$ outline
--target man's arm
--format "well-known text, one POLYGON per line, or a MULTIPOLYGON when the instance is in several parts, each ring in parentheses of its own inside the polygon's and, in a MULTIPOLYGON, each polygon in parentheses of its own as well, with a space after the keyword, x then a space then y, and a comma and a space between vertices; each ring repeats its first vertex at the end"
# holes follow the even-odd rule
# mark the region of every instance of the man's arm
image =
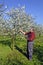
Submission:
POLYGON ((25 36, 25 32, 24 31, 20 29, 20 33, 21 31, 25 36))

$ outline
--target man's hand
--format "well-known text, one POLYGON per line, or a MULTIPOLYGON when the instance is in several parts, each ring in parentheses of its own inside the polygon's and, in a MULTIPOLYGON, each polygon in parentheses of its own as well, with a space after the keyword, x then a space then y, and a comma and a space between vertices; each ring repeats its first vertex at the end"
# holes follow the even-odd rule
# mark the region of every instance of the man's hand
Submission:
POLYGON ((23 33, 24 35, 25 33, 25 31, 24 33, 22 29, 18 30, 23 33))

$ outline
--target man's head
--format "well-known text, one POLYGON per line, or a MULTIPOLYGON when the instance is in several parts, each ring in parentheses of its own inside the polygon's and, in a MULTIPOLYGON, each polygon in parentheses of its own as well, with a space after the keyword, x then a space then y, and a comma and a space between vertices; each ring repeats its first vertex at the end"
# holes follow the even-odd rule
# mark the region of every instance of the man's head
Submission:
POLYGON ((34 30, 34 28, 31 27, 30 30, 32 33, 34 30))

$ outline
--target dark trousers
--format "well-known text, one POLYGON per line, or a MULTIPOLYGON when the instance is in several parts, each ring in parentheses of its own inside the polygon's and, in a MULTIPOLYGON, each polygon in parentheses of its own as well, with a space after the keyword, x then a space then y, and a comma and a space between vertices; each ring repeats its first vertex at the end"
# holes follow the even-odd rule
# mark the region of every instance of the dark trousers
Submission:
POLYGON ((27 56, 29 60, 32 60, 33 48, 33 41, 27 41, 27 56))

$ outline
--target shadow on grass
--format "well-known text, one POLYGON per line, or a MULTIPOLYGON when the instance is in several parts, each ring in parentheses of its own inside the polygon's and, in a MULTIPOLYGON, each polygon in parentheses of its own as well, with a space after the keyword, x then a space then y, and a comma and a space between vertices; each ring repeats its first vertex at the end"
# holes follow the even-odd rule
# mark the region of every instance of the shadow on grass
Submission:
POLYGON ((10 46, 11 44, 12 43, 8 40, 2 40, 1 39, 0 44, 5 45, 6 45, 10 46))
POLYGON ((15 48, 25 56, 27 57, 27 54, 22 51, 22 49, 21 49, 17 46, 15 44, 15 48))

